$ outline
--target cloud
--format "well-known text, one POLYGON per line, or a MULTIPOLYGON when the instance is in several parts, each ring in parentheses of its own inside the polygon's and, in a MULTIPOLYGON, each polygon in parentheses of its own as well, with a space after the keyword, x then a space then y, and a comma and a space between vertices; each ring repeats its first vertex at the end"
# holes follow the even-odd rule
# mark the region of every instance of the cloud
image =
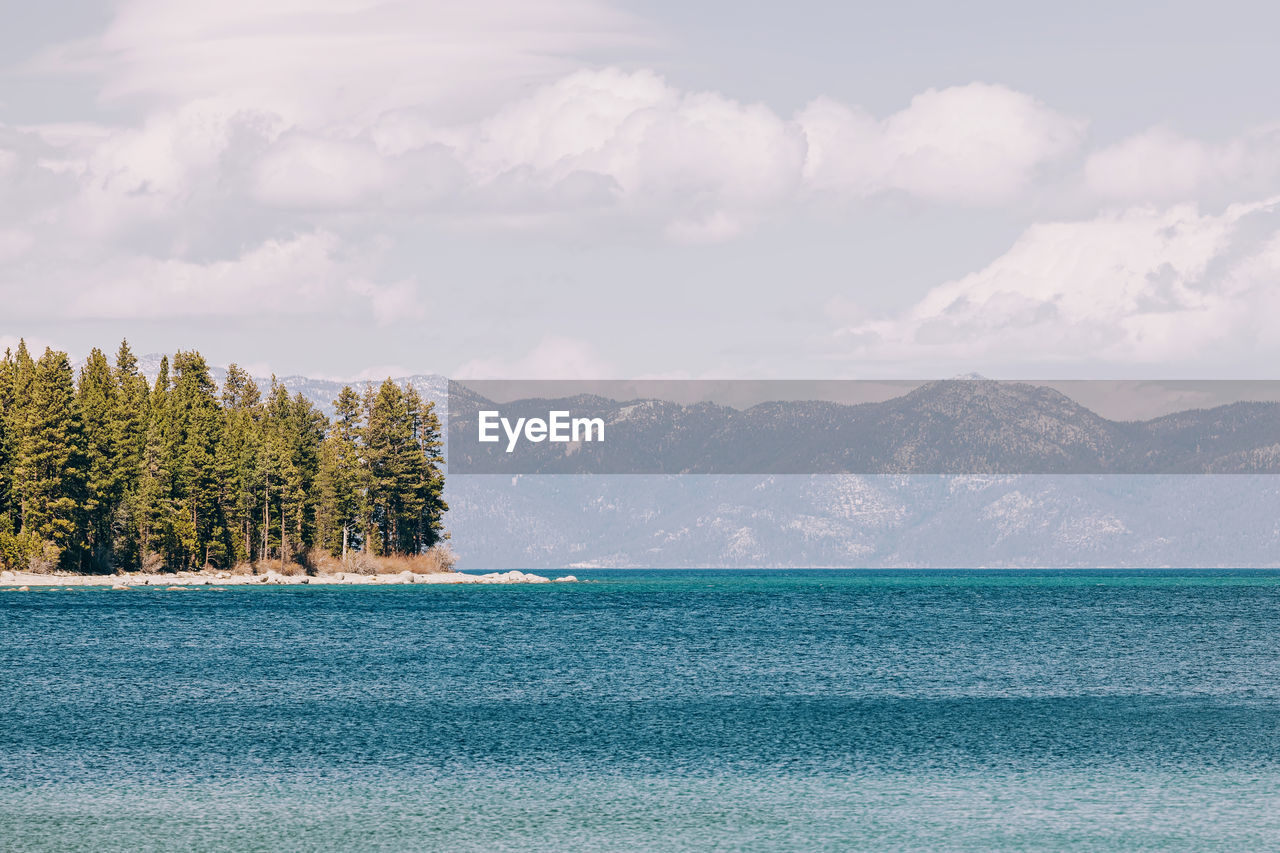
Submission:
POLYGON ((762 104, 745 105, 713 92, 682 92, 651 71, 606 70, 577 72, 461 131, 455 151, 476 184, 483 191, 520 184, 537 204, 612 204, 617 212, 656 222, 670 236, 680 240, 721 239, 732 236, 769 206, 786 198, 797 188, 805 146, 794 128, 762 104))
POLYGON ((996 85, 977 84, 926 91, 914 97, 907 108, 882 119, 826 98, 818 98, 796 117, 809 146, 804 171, 805 183, 814 189, 862 197, 893 190, 936 201, 965 204, 992 204, 1008 201, 1027 188, 1039 172, 1075 151, 1082 140, 1086 122, 1057 113, 1027 94, 996 85))
MULTIPOLYGON (((379 325, 414 321, 424 315, 418 282, 411 278, 383 284, 368 274, 378 266, 380 246, 352 247, 332 233, 319 231, 263 242, 229 259, 203 262, 138 255, 115 255, 93 266, 68 266, 55 278, 45 277, 43 296, 57 300, 65 316, 76 319, 145 319, 198 317, 262 317, 285 314, 292 316, 345 313, 353 317, 368 315, 379 325)), ((0 293, 30 293, 19 272, 0 279, 0 293)))
POLYGON ((182 316, 247 316, 264 312, 319 310, 335 285, 343 279, 342 266, 337 257, 338 241, 332 234, 315 233, 288 240, 270 240, 234 259, 205 263, 138 257, 117 259, 87 276, 71 306, 71 316, 98 318, 146 318, 182 316))
POLYGON ((1137 207, 1106 213, 1090 220, 1037 224, 1029 227, 1006 253, 981 270, 932 289, 910 309, 897 317, 861 322, 843 329, 839 338, 847 356, 957 363, 1082 363, 1095 360, 1134 364, 1177 364, 1277 348, 1265 318, 1280 310, 1280 293, 1273 284, 1280 276, 1280 197, 1261 202, 1232 205, 1219 214, 1201 213, 1195 206, 1137 207))
POLYGON ((426 104, 440 110, 466 112, 472 104, 510 93, 522 84, 568 72, 580 53, 650 43, 643 22, 598 0, 357 0, 279 0, 269 3, 241 0, 202 3, 170 0, 127 0, 118 4, 110 24, 102 34, 47 50, 30 67, 38 73, 87 73, 100 82, 100 97, 109 102, 135 101, 170 110, 195 100, 218 99, 235 107, 274 112, 291 123, 312 127, 340 122, 367 122, 389 110, 426 104))
POLYGON ((556 336, 544 338, 523 356, 517 358, 489 357, 466 361, 450 374, 456 379, 598 379, 617 378, 613 366, 601 356, 592 344, 582 340, 556 336))
POLYGON ((345 209, 372 202, 388 183, 388 165, 372 146, 356 141, 329 139, 316 135, 293 132, 276 141, 256 165, 252 191, 255 198, 265 205, 310 210, 345 209))
POLYGON ((361 279, 348 283, 348 289, 364 299, 377 323, 382 326, 390 325, 397 322, 410 322, 420 320, 426 315, 426 309, 419 296, 420 289, 415 279, 408 279, 384 285, 361 279))
POLYGON ((894 190, 943 204, 1002 205, 1026 190, 1038 172, 1058 162, 1075 147, 1083 124, 1050 110, 1025 94, 981 84, 922 93, 904 110, 878 121, 859 109, 821 98, 790 119, 761 104, 742 103, 718 93, 683 90, 652 71, 608 68, 571 73, 472 122, 444 123, 425 104, 378 114, 364 123, 342 120, 308 126, 260 106, 250 108, 218 95, 151 112, 137 127, 57 126, 35 131, 73 191, 54 211, 59 227, 83 237, 127 242, 155 254, 225 256, 230 249, 308 227, 378 227, 380 218, 424 214, 445 227, 545 229, 586 234, 650 232, 677 242, 722 242, 804 203, 813 191, 855 200, 894 190))
MULTIPOLYGON (((338 0, 198 3, 169 0, 121 0, 103 33, 46 50, 24 70, 36 75, 86 75, 115 116, 137 116, 116 125, 61 125, 33 129, 63 187, 49 218, 61 233, 186 262, 229 260, 245 246, 320 227, 332 232, 389 230, 388 222, 419 214, 442 228, 539 229, 594 238, 656 234, 678 243, 728 241, 804 203, 814 191, 855 200, 893 191, 951 205, 1005 204, 1076 147, 1083 125, 1021 92, 980 83, 919 93, 905 109, 879 120, 857 107, 821 97, 793 117, 716 92, 682 89, 651 69, 583 68, 585 55, 640 53, 658 43, 644 23, 605 0, 338 0)), ((0 142, 0 181, 22 169, 0 142)))
POLYGON ((820 98, 790 119, 761 104, 745 104, 716 93, 681 90, 651 70, 606 69, 580 71, 558 80, 472 124, 440 127, 419 116, 396 114, 379 121, 370 134, 385 156, 403 156, 420 145, 446 151, 466 176, 460 204, 472 212, 489 211, 499 223, 559 222, 565 213, 579 213, 594 223, 600 214, 654 229, 679 242, 729 240, 783 207, 795 207, 812 190, 857 200, 893 190, 937 202, 977 205, 1006 203, 1026 189, 1039 171, 1060 161, 1078 147, 1084 122, 1055 113, 1031 97, 1002 87, 979 84, 922 93, 906 109, 879 121, 859 108, 820 98))
POLYGON ((7 263, 17 260, 29 250, 34 243, 34 237, 29 231, 18 229, 0 230, 0 263, 7 263))
MULTIPOLYGON (((821 96, 794 112, 686 85, 629 61, 652 44, 637 21, 602 0, 323 0, 200 4, 158 0, 124 0, 104 33, 44 52, 27 73, 88 75, 110 120, 0 129, 0 293, 12 315, 101 319, 347 314, 379 327, 425 317, 413 241, 464 229, 487 233, 492 247, 513 228, 600 245, 652 240, 708 244, 741 239, 763 224, 902 195, 939 208, 989 208, 1027 218, 1047 188, 1082 187, 1087 212, 1029 226, 1006 253, 978 271, 934 288, 900 315, 869 317, 858 292, 846 301, 820 296, 842 318, 844 351, 884 361, 919 357, 1064 360, 1075 354, 1152 363, 1261 339, 1277 264, 1273 204, 1230 205, 1280 189, 1280 130, 1264 127, 1223 143, 1191 139, 1161 127, 1083 154, 1087 124, 1021 91, 983 82, 925 90, 886 115, 821 96), (590 65, 608 50, 628 68, 590 65)), ((520 357, 472 359, 459 370, 477 376, 600 376, 609 370, 589 344, 551 336, 520 357)))
POLYGON ((1084 165, 1084 179, 1088 190, 1096 196, 1107 200, 1184 201, 1224 192, 1257 196, 1280 189, 1280 125, 1262 126, 1223 143, 1211 143, 1183 136, 1166 127, 1155 127, 1092 153, 1084 165))

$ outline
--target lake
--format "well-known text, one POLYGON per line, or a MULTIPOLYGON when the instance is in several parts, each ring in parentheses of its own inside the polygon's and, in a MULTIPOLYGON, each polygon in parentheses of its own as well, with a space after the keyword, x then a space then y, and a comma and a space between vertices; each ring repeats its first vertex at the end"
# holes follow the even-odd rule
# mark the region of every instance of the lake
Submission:
POLYGON ((0 850, 417 850, 994 849, 1234 850, 1280 848, 1280 571, 595 571, 574 569, 582 583, 526 586, 251 587, 185 592, 88 588, 0 592, 0 850))

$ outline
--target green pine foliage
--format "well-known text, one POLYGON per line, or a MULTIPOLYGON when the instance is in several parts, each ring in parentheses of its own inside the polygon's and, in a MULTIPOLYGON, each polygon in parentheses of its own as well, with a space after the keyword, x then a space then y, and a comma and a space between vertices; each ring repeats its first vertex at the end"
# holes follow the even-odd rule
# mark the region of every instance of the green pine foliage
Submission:
POLYGON ((0 567, 19 570, 96 572, 220 568, 262 561, 308 562, 321 552, 346 561, 358 550, 374 555, 416 555, 445 539, 440 420, 413 388, 386 381, 376 390, 341 389, 332 422, 300 394, 291 395, 275 378, 265 396, 246 371, 233 364, 219 390, 203 357, 194 351, 163 359, 154 383, 149 384, 127 342, 122 343, 113 362, 95 348, 76 373, 65 353, 48 350, 34 361, 23 342, 0 361, 0 567))

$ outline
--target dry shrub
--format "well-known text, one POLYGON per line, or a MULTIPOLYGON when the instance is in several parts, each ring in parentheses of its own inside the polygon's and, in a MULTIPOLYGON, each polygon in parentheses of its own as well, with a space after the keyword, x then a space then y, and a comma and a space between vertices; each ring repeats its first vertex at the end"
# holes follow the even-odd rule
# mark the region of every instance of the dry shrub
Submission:
POLYGON ((416 573, 435 573, 452 572, 457 560, 457 556, 447 544, 436 544, 424 553, 414 557, 415 567, 410 569, 416 573), (418 564, 424 568, 419 569, 418 564))
POLYGON ((277 570, 281 575, 288 576, 296 576, 309 574, 308 568, 301 563, 297 562, 291 560, 282 564, 277 570))
POLYGON ((347 570, 355 573, 371 575, 380 573, 381 569, 380 567, 381 559, 362 551, 357 552, 349 552, 347 562, 348 566, 347 570))
POLYGON ((160 554, 153 552, 148 552, 143 555, 141 563, 141 568, 142 572, 150 574, 160 573, 165 570, 164 560, 160 554))
POLYGON ((45 541, 30 556, 28 560, 28 571, 37 574, 48 574, 53 572, 57 569, 62 550, 52 542, 45 541))
POLYGON ((377 573, 392 574, 407 572, 418 574, 432 574, 450 572, 457 559, 453 552, 445 545, 436 545, 427 551, 419 554, 407 555, 395 555, 373 558, 377 573))
POLYGON ((277 559, 260 561, 254 566, 257 574, 266 574, 272 572, 285 576, 295 576, 308 574, 307 567, 297 562, 291 560, 286 562, 277 559))
POLYGON ((251 562, 238 562, 229 569, 230 573, 234 575, 251 575, 255 573, 255 567, 251 562))
POLYGON ((342 565, 341 559, 334 557, 326 551, 316 550, 310 554, 309 564, 316 574, 336 574, 351 570, 342 565))
POLYGON ((377 556, 361 551, 349 551, 345 562, 339 557, 335 557, 326 551, 316 549, 296 555, 300 562, 287 564, 283 569, 278 561, 262 561, 256 567, 261 574, 269 570, 285 574, 299 574, 302 568, 310 574, 329 574, 348 573, 370 575, 409 572, 417 574, 431 574, 451 571, 457 558, 447 546, 437 545, 422 554, 377 556))

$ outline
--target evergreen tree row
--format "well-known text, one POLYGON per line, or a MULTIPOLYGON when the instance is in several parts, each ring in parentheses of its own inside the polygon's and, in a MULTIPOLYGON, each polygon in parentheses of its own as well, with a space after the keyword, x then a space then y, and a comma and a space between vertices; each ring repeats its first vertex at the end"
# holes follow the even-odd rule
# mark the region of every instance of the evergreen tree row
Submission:
POLYGON ((23 342, 0 362, 0 564, 7 568, 91 572, 166 568, 177 571, 268 560, 297 561, 320 550, 344 558, 358 550, 375 556, 419 553, 444 538, 440 426, 432 403, 423 401, 414 388, 386 381, 377 389, 342 388, 332 422, 299 393, 292 396, 274 378, 265 398, 247 372, 232 364, 220 393, 204 359, 194 351, 163 359, 154 384, 148 383, 125 341, 112 362, 96 348, 76 375, 66 353, 50 350, 34 361, 23 342))

